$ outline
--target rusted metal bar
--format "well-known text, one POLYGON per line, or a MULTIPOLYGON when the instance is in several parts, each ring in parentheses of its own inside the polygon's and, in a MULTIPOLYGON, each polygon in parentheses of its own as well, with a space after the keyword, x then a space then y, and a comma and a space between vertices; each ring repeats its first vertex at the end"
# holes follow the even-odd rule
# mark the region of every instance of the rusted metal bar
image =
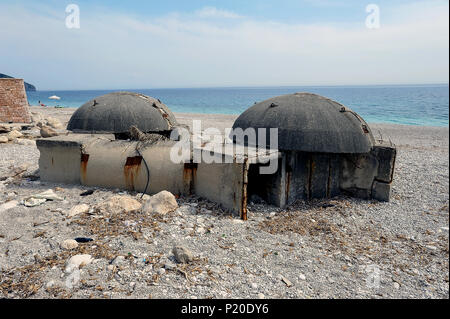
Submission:
POLYGON ((247 211, 247 199, 248 193, 247 195, 248 181, 248 172, 249 166, 247 157, 245 157, 243 165, 243 176, 242 195, 241 215, 241 220, 248 220, 247 211))

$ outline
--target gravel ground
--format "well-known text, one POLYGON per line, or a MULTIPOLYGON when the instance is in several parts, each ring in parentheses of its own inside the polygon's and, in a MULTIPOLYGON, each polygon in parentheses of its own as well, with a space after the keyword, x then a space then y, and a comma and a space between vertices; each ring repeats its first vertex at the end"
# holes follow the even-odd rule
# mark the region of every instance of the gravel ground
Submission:
MULTIPOLYGON (((124 191, 96 188, 92 196, 79 196, 89 187, 41 183, 34 174, 38 166, 39 153, 35 146, 0 144, 0 176, 10 176, 27 168, 26 172, 0 182, 0 205, 11 200, 21 201, 29 195, 53 189, 64 201, 48 201, 37 207, 16 206, 7 210, 0 208, 0 297, 15 298, 324 298, 449 298, 448 238, 449 234, 449 167, 448 128, 421 127, 381 124, 371 124, 373 131, 379 131, 398 145, 398 153, 391 202, 384 203, 339 197, 326 201, 299 202, 283 210, 271 206, 250 204, 249 221, 245 222, 232 218, 213 203, 193 197, 177 199, 179 207, 175 212, 149 219, 140 214, 125 214, 119 218, 108 219, 91 212, 68 218, 68 211, 77 204, 86 204, 92 207, 118 193, 125 195, 124 191), (66 261, 75 254, 90 254, 95 260, 81 269, 78 277, 64 271, 66 261), (195 258, 190 264, 176 264, 172 251, 173 245, 181 245, 191 250, 195 258), (59 246, 64 240, 89 236, 93 241, 81 244, 73 250, 64 250, 59 246)), ((220 120, 220 116, 194 116, 210 124, 220 120)), ((226 125, 234 119, 228 115, 221 123, 226 125)), ((130 193, 134 197, 140 201, 140 194, 130 193)), ((70 113, 59 117, 64 121, 70 113)), ((189 116, 183 115, 184 121, 188 122, 189 116)))

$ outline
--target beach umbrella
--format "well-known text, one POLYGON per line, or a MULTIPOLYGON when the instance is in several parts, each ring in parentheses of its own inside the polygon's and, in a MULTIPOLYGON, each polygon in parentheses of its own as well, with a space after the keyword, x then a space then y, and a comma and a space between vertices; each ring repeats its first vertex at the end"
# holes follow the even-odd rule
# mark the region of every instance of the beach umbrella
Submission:
POLYGON ((48 98, 54 100, 60 100, 61 98, 55 95, 52 96, 48 98))

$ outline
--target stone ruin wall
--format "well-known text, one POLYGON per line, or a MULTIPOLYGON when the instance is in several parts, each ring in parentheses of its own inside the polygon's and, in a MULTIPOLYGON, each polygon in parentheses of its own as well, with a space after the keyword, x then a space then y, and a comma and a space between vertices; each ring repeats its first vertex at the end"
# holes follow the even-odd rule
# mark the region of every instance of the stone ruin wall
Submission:
POLYGON ((24 82, 22 79, 0 79, 0 123, 31 123, 31 118, 28 106, 27 96, 25 91, 24 82))

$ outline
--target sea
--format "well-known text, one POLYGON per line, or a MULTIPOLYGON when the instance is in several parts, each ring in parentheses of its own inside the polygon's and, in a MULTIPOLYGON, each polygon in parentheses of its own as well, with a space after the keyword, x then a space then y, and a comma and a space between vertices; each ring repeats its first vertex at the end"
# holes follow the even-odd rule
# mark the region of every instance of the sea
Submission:
POLYGON ((300 92, 311 92, 327 97, 349 107, 360 115, 369 123, 388 123, 427 126, 438 126, 449 127, 449 87, 447 83, 437 85, 408 85, 362 86, 324 86, 292 87, 245 87, 223 88, 200 88, 158 89, 88 90, 46 91, 26 92, 30 105, 38 105, 39 102, 48 106, 71 107, 79 107, 95 97, 116 91, 128 91, 141 93, 159 99, 174 112, 185 113, 226 114, 239 114, 256 103, 275 96, 300 92), (60 96, 61 100, 52 100, 48 98, 53 95, 60 96))

